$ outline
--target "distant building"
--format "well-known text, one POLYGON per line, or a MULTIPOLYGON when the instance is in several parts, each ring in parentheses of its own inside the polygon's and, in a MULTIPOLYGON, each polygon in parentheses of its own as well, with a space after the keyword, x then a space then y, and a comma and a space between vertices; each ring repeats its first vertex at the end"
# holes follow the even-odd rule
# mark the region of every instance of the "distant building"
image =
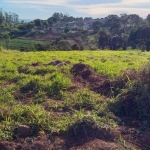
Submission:
POLYGON ((64 33, 65 32, 64 27, 59 27, 58 29, 57 27, 57 32, 60 33, 64 33))
POLYGON ((68 26, 71 30, 77 28, 78 26, 78 22, 74 21, 72 22, 70 22, 69 21, 68 26))
POLYGON ((90 23, 88 22, 84 22, 84 24, 83 28, 88 29, 90 28, 90 23))

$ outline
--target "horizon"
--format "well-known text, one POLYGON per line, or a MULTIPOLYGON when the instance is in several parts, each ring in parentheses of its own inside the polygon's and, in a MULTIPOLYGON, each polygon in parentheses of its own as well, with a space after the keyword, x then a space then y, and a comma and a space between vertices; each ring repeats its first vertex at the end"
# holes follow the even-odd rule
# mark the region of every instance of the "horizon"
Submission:
POLYGON ((150 11, 150 1, 148 0, 142 0, 142 2, 137 2, 137 0, 95 0, 91 2, 91 0, 62 0, 64 1, 58 0, 47 0, 43 1, 33 0, 2 0, 1 4, 1 8, 6 11, 9 12, 14 12, 18 14, 19 15, 19 19, 26 20, 42 19, 44 20, 49 18, 52 14, 56 12, 60 12, 64 14, 69 14, 70 16, 77 17, 83 17, 102 18, 107 16, 111 14, 119 15, 124 13, 129 14, 136 14, 143 18, 146 18, 150 11))

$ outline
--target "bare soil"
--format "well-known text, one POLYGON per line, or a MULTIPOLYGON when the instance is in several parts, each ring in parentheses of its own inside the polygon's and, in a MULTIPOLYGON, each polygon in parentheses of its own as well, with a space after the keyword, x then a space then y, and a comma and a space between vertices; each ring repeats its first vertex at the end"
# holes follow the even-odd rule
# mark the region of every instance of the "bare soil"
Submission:
POLYGON ((84 87, 86 87, 95 92, 101 94, 99 93, 106 95, 108 95, 111 91, 111 87, 110 82, 108 78, 102 75, 96 73, 90 66, 83 64, 80 63, 78 64, 73 65, 73 66, 70 71, 71 71, 71 72, 74 76, 73 81, 74 79, 74 82, 79 84, 83 86, 84 87))
POLYGON ((89 131, 88 135, 83 137, 81 133, 77 138, 75 137, 71 137, 67 135, 63 136, 55 136, 51 137, 51 136, 42 135, 35 137, 20 138, 12 140, 0 142, 0 150, 124 150, 133 148, 137 150, 149 150, 150 148, 150 133, 148 132, 144 132, 139 134, 133 133, 132 134, 130 130, 126 129, 123 132, 123 129, 118 129, 118 131, 111 131, 109 132, 104 129, 100 130, 102 131, 96 132, 92 132, 93 130, 89 131), (123 140, 124 141, 119 141, 119 136, 121 136, 123 140), (127 141, 125 143, 124 139, 125 140, 127 141))

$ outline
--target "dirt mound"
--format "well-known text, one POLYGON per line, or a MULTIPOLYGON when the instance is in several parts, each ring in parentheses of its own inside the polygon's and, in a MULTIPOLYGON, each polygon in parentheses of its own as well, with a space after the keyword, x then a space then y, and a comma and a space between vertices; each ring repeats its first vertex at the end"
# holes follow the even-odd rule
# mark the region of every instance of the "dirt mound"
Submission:
POLYGON ((59 60, 54 60, 56 61, 53 61, 47 64, 48 65, 50 65, 59 67, 63 66, 72 64, 69 62, 71 61, 65 61, 63 62, 59 60))
POLYGON ((69 150, 118 150, 117 146, 113 143, 109 142, 106 142, 99 139, 95 139, 90 141, 89 142, 82 145, 82 146, 73 147, 69 150))
POLYGON ((147 146, 148 150, 150 149, 150 131, 144 131, 144 132, 138 135, 137 140, 139 144, 140 142, 140 145, 144 147, 147 146))
POLYGON ((15 147, 18 147, 14 144, 16 143, 5 141, 4 142, 0 142, 0 150, 11 150, 15 147))
POLYGON ((36 67, 36 66, 40 66, 41 64, 37 62, 33 63, 32 62, 31 66, 36 67))
POLYGON ((42 135, 24 138, 22 138, 16 137, 15 139, 7 141, 0 142, 0 150, 13 150, 11 149, 20 150, 34 150, 32 149, 39 150, 90 150, 125 150, 128 148, 132 149, 132 147, 135 149, 142 150, 143 148, 148 149, 150 148, 150 132, 146 131, 139 134, 130 130, 129 128, 118 128, 118 130, 108 130, 110 129, 96 127, 89 119, 85 120, 85 118, 82 122, 75 124, 70 128, 69 129, 67 134, 58 136, 59 135, 42 135), (117 138, 120 136, 122 137, 122 141, 121 141, 117 138))
POLYGON ((55 139, 52 139, 45 135, 41 136, 35 137, 21 138, 20 138, 13 140, 0 142, 0 150, 34 150, 32 149, 37 150, 62 150, 66 149, 65 146, 65 144, 64 139, 59 138, 55 137, 55 139))
POLYGON ((110 81, 109 83, 108 77, 107 79, 105 76, 97 74, 90 66, 83 64, 80 63, 78 64, 73 65, 73 66, 70 71, 71 71, 71 72, 74 76, 74 82, 77 82, 81 84, 85 87, 86 86, 91 90, 97 93, 102 93, 106 95, 109 94, 110 90, 111 91, 110 81))

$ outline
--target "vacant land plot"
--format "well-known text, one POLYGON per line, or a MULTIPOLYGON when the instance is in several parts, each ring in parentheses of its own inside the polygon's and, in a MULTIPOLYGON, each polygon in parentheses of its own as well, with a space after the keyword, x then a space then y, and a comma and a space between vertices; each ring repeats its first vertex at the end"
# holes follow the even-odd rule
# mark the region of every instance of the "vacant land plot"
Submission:
POLYGON ((37 149, 46 150, 51 149, 62 150, 69 149, 73 150, 78 149, 108 149, 124 150, 131 149, 148 149, 150 146, 150 132, 148 131, 150 126, 150 96, 149 92, 150 88, 150 67, 149 63, 150 53, 137 51, 76 51, 30 52, 23 52, 2 50, 0 53, 0 142, 0 149, 24 149, 37 149))

